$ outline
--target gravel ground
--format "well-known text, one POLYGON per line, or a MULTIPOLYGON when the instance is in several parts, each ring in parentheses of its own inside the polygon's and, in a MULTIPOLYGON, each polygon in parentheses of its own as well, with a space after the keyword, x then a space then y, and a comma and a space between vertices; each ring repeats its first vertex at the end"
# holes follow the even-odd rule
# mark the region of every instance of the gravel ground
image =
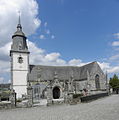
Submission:
POLYGON ((45 106, 30 108, 21 108, 9 110, 0 110, 0 120, 119 120, 119 95, 114 95, 107 97, 93 101, 89 103, 83 103, 76 105, 61 105, 46 107, 45 106))

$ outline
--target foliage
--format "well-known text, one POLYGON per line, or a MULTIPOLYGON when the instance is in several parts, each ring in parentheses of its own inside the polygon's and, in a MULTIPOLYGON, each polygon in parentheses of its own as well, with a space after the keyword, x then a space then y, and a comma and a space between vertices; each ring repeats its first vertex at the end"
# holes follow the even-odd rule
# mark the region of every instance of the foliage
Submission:
POLYGON ((22 99, 17 99, 17 102, 22 102, 22 99))
POLYGON ((115 89, 115 88, 119 88, 119 79, 117 75, 115 73, 114 76, 111 78, 110 79, 109 83, 111 87, 115 89))
POLYGON ((2 90, 1 89, 0 94, 1 99, 9 99, 10 94, 10 90, 2 90))

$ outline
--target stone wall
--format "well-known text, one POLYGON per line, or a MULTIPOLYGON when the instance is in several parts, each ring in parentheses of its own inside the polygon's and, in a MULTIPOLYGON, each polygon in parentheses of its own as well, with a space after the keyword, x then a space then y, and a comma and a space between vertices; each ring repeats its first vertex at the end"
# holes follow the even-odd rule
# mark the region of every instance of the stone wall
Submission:
POLYGON ((84 96, 80 98, 81 100, 81 102, 86 102, 98 99, 109 95, 108 94, 107 92, 103 92, 105 93, 93 94, 95 95, 84 96))

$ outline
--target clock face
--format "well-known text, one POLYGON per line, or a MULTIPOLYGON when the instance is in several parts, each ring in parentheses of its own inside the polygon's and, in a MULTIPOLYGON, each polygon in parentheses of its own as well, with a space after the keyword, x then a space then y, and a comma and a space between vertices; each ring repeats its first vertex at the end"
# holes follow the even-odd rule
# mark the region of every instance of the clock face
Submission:
POLYGON ((23 63, 23 59, 20 55, 20 57, 18 57, 18 63, 22 64, 23 63))

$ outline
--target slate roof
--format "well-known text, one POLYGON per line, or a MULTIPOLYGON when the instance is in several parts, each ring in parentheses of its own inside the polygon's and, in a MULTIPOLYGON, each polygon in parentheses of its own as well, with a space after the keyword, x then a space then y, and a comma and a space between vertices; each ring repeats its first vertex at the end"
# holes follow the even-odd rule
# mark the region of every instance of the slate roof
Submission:
POLYGON ((40 79, 43 80, 53 80, 54 78, 54 74, 57 73, 58 79, 61 80, 69 80, 72 75, 73 75, 74 79, 77 80, 86 80, 87 78, 87 71, 88 71, 90 75, 90 73, 93 69, 94 72, 94 69, 98 66, 100 68, 98 64, 96 63, 98 62, 94 62, 90 63, 80 67, 74 66, 51 66, 35 65, 30 65, 30 71, 28 75, 28 80, 31 81, 37 81, 39 77, 40 76, 41 76, 40 79))
POLYGON ((11 44, 11 49, 10 54, 12 51, 17 52, 23 52, 27 53, 25 52, 29 53, 26 41, 26 37, 24 33, 22 32, 22 28, 21 24, 18 24, 17 26, 17 30, 12 37, 13 41, 12 46, 11 44))
POLYGON ((13 36, 13 37, 18 35, 21 36, 25 37, 25 34, 21 31, 16 31, 13 36))
POLYGON ((17 25, 17 30, 12 37, 13 38, 16 36, 20 36, 25 37, 25 35, 22 31, 22 27, 20 23, 17 25))

